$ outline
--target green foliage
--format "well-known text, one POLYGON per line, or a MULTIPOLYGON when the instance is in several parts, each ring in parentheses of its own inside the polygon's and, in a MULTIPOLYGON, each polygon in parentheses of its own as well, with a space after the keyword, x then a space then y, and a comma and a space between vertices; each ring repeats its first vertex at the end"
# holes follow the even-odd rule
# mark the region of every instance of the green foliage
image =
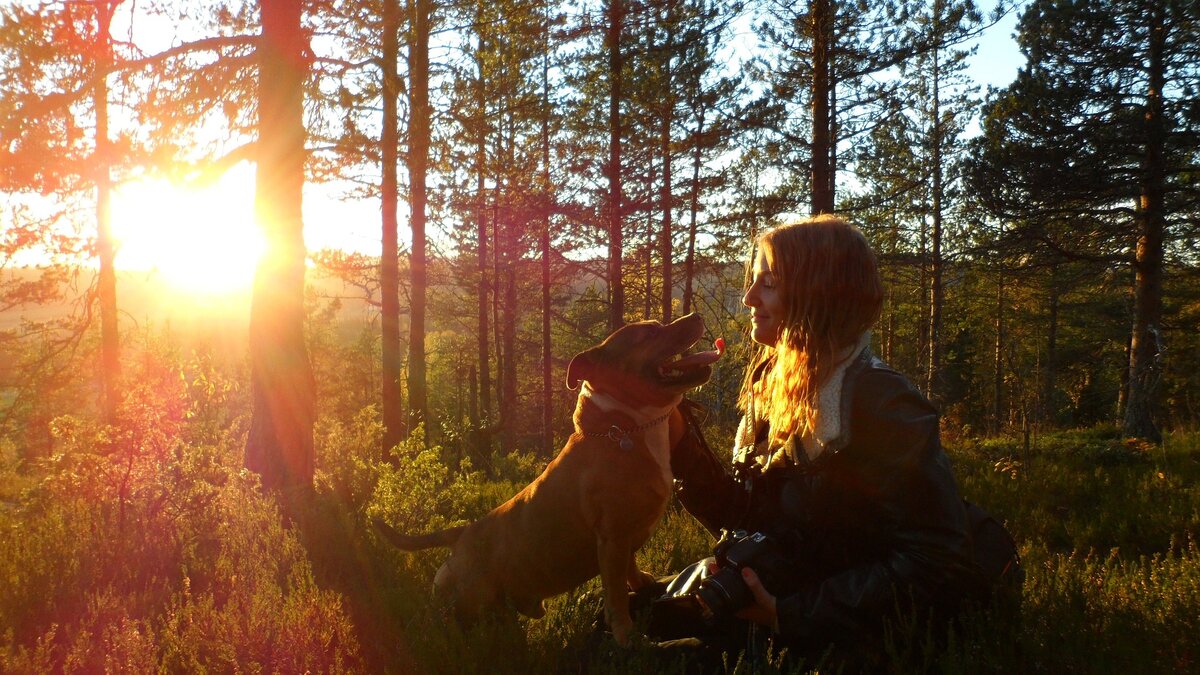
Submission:
MULTIPOLYGON (((1019 540, 1028 577, 1019 609, 993 606, 968 612, 940 642, 927 624, 915 620, 894 625, 884 668, 894 672, 1111 672, 1188 670, 1200 652, 1197 626, 1200 615, 1200 552, 1194 544, 1200 522, 1200 436, 1169 437, 1165 452, 1127 446, 1114 429, 1105 427, 1040 437, 1026 453, 1017 440, 966 441, 950 450, 965 496, 987 507, 1010 527, 1019 540)), ((572 666, 581 653, 595 655, 586 646, 600 607, 598 582, 546 602, 549 612, 543 620, 488 624, 465 631, 445 624, 431 604, 423 604, 409 616, 423 637, 413 657, 435 672, 553 672, 572 666)), ((668 574, 709 553, 712 539, 688 514, 673 507, 638 556, 639 567, 656 574, 668 574)), ((685 672, 685 666, 666 670, 646 646, 623 652, 614 649, 588 665, 597 672, 685 672)), ((731 666, 730 672, 808 672, 819 664, 795 664, 776 655, 766 664, 731 666)), ((424 574, 430 579, 435 566, 426 565, 424 574)), ((479 484, 485 492, 494 483, 479 484)))
MULTIPOLYGON (((213 671, 515 673, 573 671, 584 658, 592 672, 686 672, 686 664, 666 668, 645 644, 623 651, 594 637, 601 604, 598 581, 547 601, 547 615, 539 621, 499 616, 465 630, 451 622, 429 589, 444 550, 406 554, 381 541, 365 523, 376 514, 406 531, 424 532, 477 518, 507 499, 544 469, 546 458, 530 453, 494 457, 486 477, 455 452, 427 442, 420 429, 382 459, 379 413, 371 406, 348 418, 322 417, 316 438, 318 468, 315 492, 286 519, 240 466, 241 432, 220 430, 222 421, 237 420, 240 390, 219 364, 150 342, 130 367, 132 386, 117 424, 104 427, 70 415, 52 420, 50 456, 32 461, 10 436, 0 443, 0 672, 213 671)), ((1113 426, 1021 438, 957 439, 948 448, 964 495, 998 516, 1018 538, 1028 577, 1019 605, 972 610, 944 638, 916 619, 892 626, 883 668, 896 672, 1078 672, 1187 671, 1195 666, 1200 646, 1200 435, 1179 433, 1159 447, 1127 443, 1113 426)), ((638 557, 639 567, 655 575, 668 575, 711 552, 712 538, 692 517, 673 504, 638 557)), ((803 672, 837 669, 837 664, 799 664, 774 651, 765 661, 730 663, 729 672, 803 672)), ((730 447, 731 426, 713 415, 706 431, 718 453, 730 447)))
MULTIPOLYGON (((14 471, 32 485, 0 511, 0 672, 190 671, 273 670, 288 672, 357 670, 358 646, 339 595, 316 586, 306 554, 294 532, 285 528, 274 502, 262 496, 252 475, 240 469, 238 445, 186 445, 189 412, 204 402, 190 396, 177 367, 147 355, 129 377, 134 383, 114 426, 100 426, 69 416, 52 422, 53 455, 28 467, 4 466, 6 483, 14 471)), ((204 430, 208 420, 198 418, 193 432, 204 430)))
POLYGON ((425 447, 424 430, 418 427, 407 440, 394 449, 395 464, 381 463, 378 467, 378 478, 372 500, 367 510, 369 515, 378 515, 403 531, 413 532, 447 527, 463 513, 477 517, 483 513, 470 513, 471 495, 480 479, 479 474, 471 471, 469 461, 464 461, 459 471, 453 472, 441 460, 441 448, 435 446, 425 447))

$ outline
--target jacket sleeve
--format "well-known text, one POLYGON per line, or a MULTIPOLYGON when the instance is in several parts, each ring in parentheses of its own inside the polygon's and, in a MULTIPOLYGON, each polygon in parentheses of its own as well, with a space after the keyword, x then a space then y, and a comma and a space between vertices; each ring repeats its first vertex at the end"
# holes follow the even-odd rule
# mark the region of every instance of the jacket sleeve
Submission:
POLYGON ((892 614, 898 606, 936 607, 953 600, 972 587, 978 574, 972 561, 963 508, 948 459, 940 447, 937 412, 902 376, 889 370, 864 374, 850 417, 854 436, 846 450, 855 468, 872 494, 882 541, 880 558, 832 575, 792 595, 777 599, 778 632, 788 640, 829 642, 860 633, 861 629, 892 614))
POLYGON ((679 407, 686 426, 683 438, 672 450, 671 461, 672 472, 675 478, 676 493, 682 504, 711 533, 717 536, 722 528, 732 528, 744 512, 747 494, 741 484, 730 474, 725 465, 715 454, 704 439, 694 413, 695 404, 685 400, 679 407))

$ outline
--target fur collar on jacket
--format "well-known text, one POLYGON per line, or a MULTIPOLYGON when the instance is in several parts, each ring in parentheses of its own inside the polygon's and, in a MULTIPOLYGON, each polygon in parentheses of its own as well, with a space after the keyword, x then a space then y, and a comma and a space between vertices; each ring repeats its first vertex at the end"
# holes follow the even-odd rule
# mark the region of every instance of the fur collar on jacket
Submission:
MULTIPOLYGON (((810 462, 820 456, 831 444, 842 436, 845 430, 842 415, 843 386, 847 369, 869 345, 871 334, 867 331, 852 345, 843 351, 833 373, 819 390, 815 428, 798 439, 810 462)), ((762 433, 767 421, 758 419, 751 429, 750 416, 746 415, 741 420, 736 436, 735 457, 742 461, 748 459, 764 470, 779 463, 789 461, 786 455, 786 445, 770 447, 770 435, 762 433), (754 439, 765 434, 765 440, 755 444, 754 439)))

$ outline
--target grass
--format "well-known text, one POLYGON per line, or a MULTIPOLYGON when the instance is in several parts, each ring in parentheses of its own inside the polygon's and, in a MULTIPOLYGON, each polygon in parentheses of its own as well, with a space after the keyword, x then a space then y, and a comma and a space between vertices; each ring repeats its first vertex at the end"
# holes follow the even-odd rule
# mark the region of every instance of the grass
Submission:
MULTIPOLYGON (((285 523, 273 501, 259 497, 254 478, 240 469, 240 438, 189 425, 189 411, 161 393, 134 406, 122 426, 101 428, 69 417, 55 421, 55 455, 36 463, 19 461, 12 442, 0 442, 0 673, 154 671, 520 673, 579 672, 581 654, 591 654, 588 673, 665 672, 644 646, 625 651, 587 647, 599 604, 597 582, 549 601, 547 616, 538 621, 499 618, 465 631, 445 619, 428 590, 444 551, 406 555, 381 543, 364 523, 379 514, 414 531, 476 518, 534 477, 542 464, 531 455, 502 459, 490 477, 466 463, 448 467, 439 448, 423 449, 417 440, 401 448, 398 466, 374 463, 380 430, 373 410, 351 420, 323 422, 318 433, 319 469, 316 493, 285 523)), ((961 440, 949 449, 963 493, 1006 523, 1019 542, 1028 575, 1018 613, 980 610, 965 617, 943 644, 935 644, 921 624, 899 626, 891 635, 887 668, 894 672, 1195 672, 1200 664, 1200 434, 1171 434, 1162 448, 1125 443, 1112 428, 1048 433, 1027 450, 1015 439, 961 440)), ((689 515, 673 507, 638 557, 642 569, 665 575, 709 553, 711 538, 689 515)), ((782 672, 785 664, 774 654, 763 662, 730 664, 730 672, 782 672)))

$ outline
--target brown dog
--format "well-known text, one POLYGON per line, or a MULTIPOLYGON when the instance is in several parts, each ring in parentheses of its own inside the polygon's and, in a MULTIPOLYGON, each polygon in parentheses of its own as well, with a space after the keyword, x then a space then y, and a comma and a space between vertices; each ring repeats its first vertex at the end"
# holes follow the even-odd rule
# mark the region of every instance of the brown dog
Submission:
POLYGON ((406 551, 448 545, 453 552, 434 577, 435 591, 451 600, 459 617, 468 621, 482 610, 507 605, 534 619, 544 615, 543 599, 572 589, 599 574, 604 588, 606 616, 618 642, 627 645, 632 627, 626 589, 639 587, 651 577, 637 570, 634 556, 663 514, 672 490, 670 450, 683 434, 683 421, 676 408, 685 392, 707 382, 720 351, 708 351, 678 358, 703 337, 704 323, 700 315, 690 314, 665 326, 655 320, 625 325, 596 347, 574 356, 567 369, 567 385, 573 389, 583 382, 574 416, 575 430, 560 453, 530 485, 482 518, 465 526, 420 536, 404 536, 376 519, 376 524, 390 542, 406 551))

